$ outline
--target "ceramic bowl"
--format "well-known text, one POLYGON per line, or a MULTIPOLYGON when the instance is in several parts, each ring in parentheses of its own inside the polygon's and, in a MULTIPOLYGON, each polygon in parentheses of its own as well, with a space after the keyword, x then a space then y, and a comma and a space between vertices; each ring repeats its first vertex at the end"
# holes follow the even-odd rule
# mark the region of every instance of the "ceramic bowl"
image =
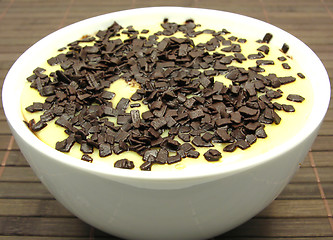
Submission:
POLYGON ((246 16, 214 10, 176 7, 153 7, 116 12, 88 19, 63 28, 43 38, 20 56, 9 71, 4 83, 2 97, 5 114, 14 137, 22 152, 36 174, 58 201, 79 218, 91 225, 112 235, 128 239, 204 239, 219 235, 243 223, 253 217, 273 201, 288 183, 304 159, 314 140, 328 107, 330 96, 330 85, 326 70, 317 56, 301 41, 284 31, 269 24, 246 16), (248 31, 257 31, 259 37, 270 31, 274 36, 274 41, 279 45, 288 42, 292 56, 308 56, 298 58, 308 78, 313 79, 314 107, 300 132, 286 140, 284 144, 246 161, 229 164, 223 168, 212 168, 178 174, 165 172, 129 171, 112 168, 108 169, 73 158, 55 150, 39 140, 23 123, 19 100, 24 82, 34 69, 51 56, 53 49, 61 48, 68 43, 81 38, 83 34, 92 34, 109 26, 114 20, 123 26, 133 25, 144 26, 152 21, 160 22, 165 18, 178 23, 190 18, 201 24, 216 28, 222 23, 226 26, 230 23, 240 24, 248 31))

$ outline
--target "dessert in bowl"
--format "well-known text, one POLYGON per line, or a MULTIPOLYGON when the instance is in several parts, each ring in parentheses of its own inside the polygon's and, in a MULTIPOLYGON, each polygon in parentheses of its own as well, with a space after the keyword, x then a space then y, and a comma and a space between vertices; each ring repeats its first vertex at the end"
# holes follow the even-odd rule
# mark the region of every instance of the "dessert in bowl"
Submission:
MULTIPOLYGON (((215 236, 231 229, 251 218, 269 204, 284 188, 300 165, 314 140, 327 109, 330 97, 328 76, 318 57, 303 43, 291 35, 271 25, 245 16, 213 10, 171 7, 156 7, 130 10, 107 14, 79 22, 64 28, 46 37, 27 50, 16 62, 7 75, 3 89, 3 102, 5 113, 14 136, 22 152, 37 175, 49 190, 67 209, 86 222, 113 235, 130 239, 203 239, 215 236), (214 152, 198 161, 186 157, 179 162, 179 156, 166 164, 155 164, 147 171, 113 168, 116 159, 112 159, 111 164, 94 156, 91 163, 56 150, 48 143, 48 139, 54 140, 54 133, 46 132, 42 138, 36 130, 35 135, 29 128, 33 128, 33 123, 26 125, 28 115, 21 108, 26 102, 25 91, 26 79, 39 66, 55 55, 57 50, 85 36, 93 36, 100 30, 106 29, 115 22, 124 27, 133 25, 135 29, 150 29, 162 22, 195 24, 222 32, 206 31, 205 33, 228 37, 239 36, 227 40, 234 42, 244 38, 263 39, 260 45, 281 46, 281 55, 289 58, 292 69, 300 67, 302 72, 295 82, 304 83, 289 91, 305 96, 304 102, 295 104, 295 115, 282 117, 281 123, 276 116, 272 121, 274 126, 269 130, 267 139, 260 139, 248 149, 239 143, 236 151, 223 152, 220 145, 214 146, 223 155, 213 162, 205 161, 217 157, 214 152), (300 121, 288 128, 283 127, 284 122, 291 122, 297 116, 302 116, 300 121), (265 40, 268 32, 273 38, 265 40), (290 47, 287 51, 285 42, 290 47), (279 139, 276 144, 274 139, 279 139)), ((206 72, 209 77, 200 80, 201 90, 206 87, 213 89, 218 77, 206 72)), ((191 123, 204 116, 202 109, 191 109, 188 104, 187 110, 191 123)), ((135 84, 129 86, 121 84, 111 91, 117 96, 131 91, 135 84)), ((154 130, 150 132, 154 134, 169 124, 161 120, 153 122, 154 130)), ((258 72, 269 67, 255 62, 252 72, 258 72)), ((207 101, 223 101, 214 91, 214 97, 208 96, 207 101)), ((231 73, 232 69, 219 65, 215 70, 231 73)), ((191 141, 199 149, 201 142, 193 139, 198 135, 193 135, 191 141)), ((264 48, 257 51, 257 55, 269 55, 264 48)), ((241 85, 235 85, 231 92, 235 95, 241 85)), ((167 143, 174 148, 177 144, 170 139, 167 143)), ((204 140, 209 143, 213 138, 207 134, 204 140)), ((279 60, 274 59, 276 65, 283 65, 279 60)), ((172 92, 162 96, 172 97, 172 92)), ((202 128, 208 132, 212 132, 210 128, 202 128)), ((242 40, 239 43, 240 47, 246 41, 242 40)), ((134 156, 127 157, 129 161, 133 160, 134 156)), ((200 155, 206 155, 207 148, 200 155)), ((200 95, 195 101, 201 102, 200 95)), ((236 59, 236 51, 231 53, 236 59)), ((247 62, 239 58, 237 62, 247 62)), ((178 116, 179 122, 185 119, 178 116)), ((235 132, 232 136, 238 140, 235 132)), ((58 72, 58 79, 63 76, 58 72)), ((184 64, 182 59, 178 65, 184 64)), ((229 80, 234 80, 229 74, 229 80)), ((237 118, 232 121, 237 124, 237 118)), ((251 115, 248 111, 243 114, 251 115)))

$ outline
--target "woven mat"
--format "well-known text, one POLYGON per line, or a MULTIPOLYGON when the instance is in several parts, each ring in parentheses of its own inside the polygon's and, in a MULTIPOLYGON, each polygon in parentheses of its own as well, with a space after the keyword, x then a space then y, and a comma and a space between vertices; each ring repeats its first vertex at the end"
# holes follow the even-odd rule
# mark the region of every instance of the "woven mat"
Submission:
MULTIPOLYGON (((86 18, 110 12, 132 8, 167 5, 210 8, 228 11, 243 14, 260 19, 275 25, 291 33, 309 45, 323 61, 331 78, 333 77, 333 0, 327 0, 259 0, 255 1, 241 0, 171 0, 167 1, 133 0, 110 1, 106 0, 54 0, 50 1, 40 0, 1 0, 0 5, 0 74, 1 87, 7 72, 16 59, 30 46, 44 36, 64 26, 86 18)), ((304 163, 291 182, 271 205, 245 224, 214 239, 333 239, 333 221, 332 217, 333 205, 333 109, 331 105, 319 135, 316 140, 304 163)), ((1 104, 0 112, 0 240, 60 239, 64 240, 73 239, 118 239, 91 227, 74 216, 55 200, 34 174, 19 150, 9 131, 1 104)))

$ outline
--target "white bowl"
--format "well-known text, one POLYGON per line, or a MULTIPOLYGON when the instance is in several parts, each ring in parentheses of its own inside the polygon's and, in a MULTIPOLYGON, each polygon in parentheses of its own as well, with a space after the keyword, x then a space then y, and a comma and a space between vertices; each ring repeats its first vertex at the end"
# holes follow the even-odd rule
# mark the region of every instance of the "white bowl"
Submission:
POLYGON ((292 177, 305 157, 315 138, 328 107, 330 96, 330 85, 326 70, 320 60, 304 43, 282 30, 271 25, 255 19, 231 13, 213 10, 175 7, 156 7, 122 11, 99 16, 76 23, 54 32, 38 42, 21 55, 9 71, 4 83, 2 96, 4 110, 14 137, 22 152, 36 174, 58 201, 74 214, 84 221, 103 231, 119 237, 131 239, 205 239, 221 234, 241 224, 257 214, 276 198, 292 177), (40 141, 23 123, 20 108, 20 99, 23 83, 33 70, 52 55, 53 51, 79 38, 84 34, 92 34, 109 26, 114 20, 123 26, 133 25, 144 26, 152 21, 160 22, 167 17, 170 21, 181 22, 191 18, 197 22, 214 29, 226 26, 231 22, 241 23, 248 32, 255 31, 261 36, 268 32, 273 33, 273 40, 279 45, 288 42, 291 56, 307 56, 298 58, 306 76, 312 80, 314 95, 314 106, 301 131, 281 145, 268 152, 246 161, 232 163, 223 168, 203 169, 200 173, 186 171, 181 175, 170 172, 125 171, 121 169, 105 168, 76 159, 57 151, 40 141))

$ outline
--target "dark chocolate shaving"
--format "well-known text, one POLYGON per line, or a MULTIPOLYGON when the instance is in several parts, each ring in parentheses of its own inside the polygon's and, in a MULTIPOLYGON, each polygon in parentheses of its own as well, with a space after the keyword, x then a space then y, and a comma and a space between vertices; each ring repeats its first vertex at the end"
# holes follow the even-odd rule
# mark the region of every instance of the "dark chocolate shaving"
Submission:
POLYGON ((264 37, 263 38, 262 42, 265 43, 269 43, 273 36, 271 33, 266 33, 264 37))
POLYGON ((284 43, 281 49, 283 53, 287 53, 289 49, 289 46, 285 43, 284 43))
POLYGON ((305 98, 297 94, 290 94, 287 96, 287 100, 295 102, 302 102, 306 99, 305 98))
POLYGON ((133 169, 135 167, 133 161, 131 161, 127 159, 119 159, 121 160, 117 160, 114 164, 114 167, 118 168, 129 169, 133 169))
POLYGON ((222 156, 222 155, 218 150, 214 149, 209 149, 204 155, 205 159, 208 161, 218 161, 222 156))
POLYGON ((93 158, 90 156, 86 154, 83 154, 81 158, 81 160, 88 162, 93 162, 93 158))

